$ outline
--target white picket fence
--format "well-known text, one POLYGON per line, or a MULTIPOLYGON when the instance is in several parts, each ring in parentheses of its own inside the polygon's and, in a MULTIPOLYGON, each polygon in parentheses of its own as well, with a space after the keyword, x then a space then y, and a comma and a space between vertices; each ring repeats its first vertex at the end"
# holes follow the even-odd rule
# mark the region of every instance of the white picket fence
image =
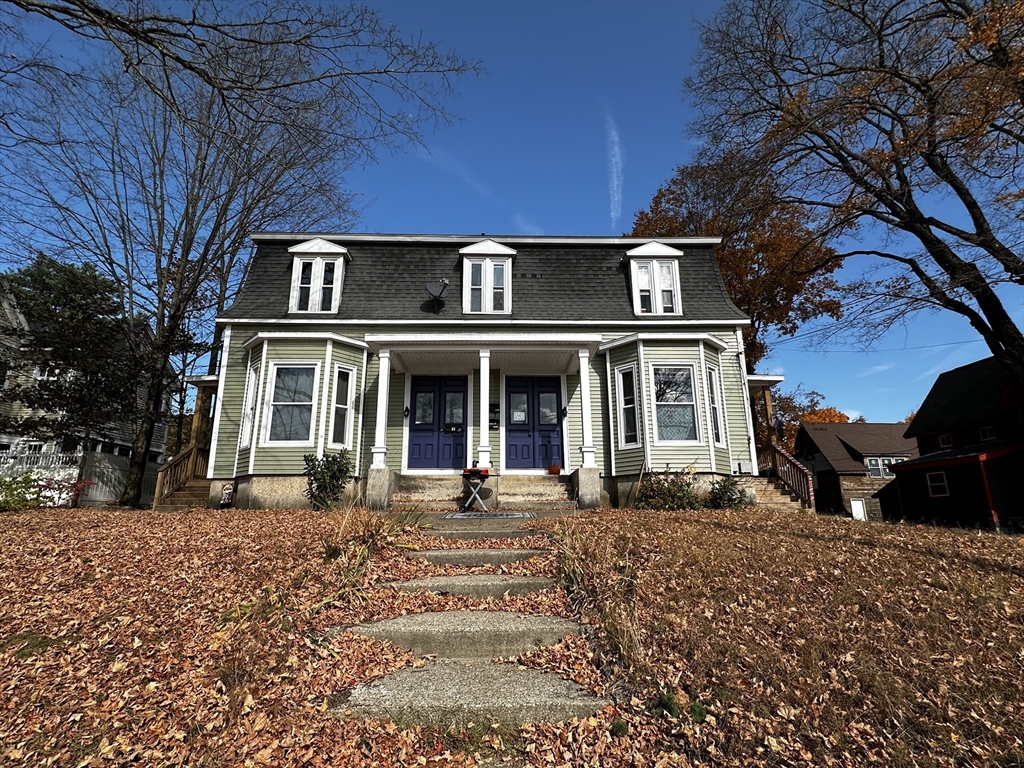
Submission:
MULTIPOLYGON (((69 453, 0 452, 0 478, 7 479, 29 474, 40 480, 49 479, 72 482, 77 478, 81 454, 69 453)), ((101 506, 119 498, 124 487, 130 461, 129 457, 103 453, 89 452, 86 457, 84 479, 90 483, 84 490, 79 503, 84 506, 101 506)), ((143 481, 142 504, 151 505, 154 496, 158 463, 152 462, 147 464, 143 481)), ((67 499, 61 499, 56 503, 67 503, 67 499)))

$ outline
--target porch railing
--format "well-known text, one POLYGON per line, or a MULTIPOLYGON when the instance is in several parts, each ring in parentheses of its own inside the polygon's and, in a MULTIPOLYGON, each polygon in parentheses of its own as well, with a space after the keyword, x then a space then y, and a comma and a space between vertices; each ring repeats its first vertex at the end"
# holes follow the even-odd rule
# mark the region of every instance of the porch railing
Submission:
POLYGON ((209 454, 209 448, 202 448, 195 445, 191 445, 168 462, 161 466, 158 470, 154 500, 154 505, 161 504, 176 491, 184 486, 191 480, 195 478, 205 478, 208 470, 209 454))
POLYGON ((771 445, 768 454, 771 468, 775 470, 776 476, 792 494, 796 495, 806 509, 814 509, 813 483, 810 471, 787 452, 776 445, 771 445))

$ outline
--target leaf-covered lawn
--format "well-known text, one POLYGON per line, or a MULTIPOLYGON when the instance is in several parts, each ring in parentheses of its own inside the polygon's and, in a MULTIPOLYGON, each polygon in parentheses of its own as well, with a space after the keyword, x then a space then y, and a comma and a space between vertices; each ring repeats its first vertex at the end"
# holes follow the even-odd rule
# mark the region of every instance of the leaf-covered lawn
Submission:
POLYGON ((666 689, 679 706, 679 719, 665 721, 666 738, 690 759, 714 765, 949 765, 1024 765, 1024 539, 987 533, 877 524, 791 513, 706 510, 682 513, 597 513, 566 525, 566 570, 599 629, 597 644, 625 659, 628 672, 650 700, 666 689))
MULTIPOLYGON (((407 558, 404 546, 425 549, 455 545, 422 532, 391 536, 352 584, 347 558, 325 559, 325 542, 343 541, 337 518, 307 511, 196 511, 178 514, 97 510, 46 510, 0 517, 0 765, 283 765, 340 766, 473 765, 507 756, 533 766, 797 764, 1011 765, 1024 759, 1024 556, 1021 538, 846 521, 766 512, 594 513, 567 522, 565 568, 601 605, 555 591, 488 601, 395 592, 385 582, 445 573, 497 571, 552 576, 560 567, 554 555, 495 569, 436 566, 407 558), (574 603, 595 632, 511 661, 556 672, 616 701, 586 720, 499 733, 487 724, 452 733, 335 717, 326 710, 338 692, 421 661, 399 648, 332 628, 417 611, 463 608, 574 615, 574 603)), ((551 541, 541 534, 527 540, 459 542, 458 546, 547 546, 551 541)))

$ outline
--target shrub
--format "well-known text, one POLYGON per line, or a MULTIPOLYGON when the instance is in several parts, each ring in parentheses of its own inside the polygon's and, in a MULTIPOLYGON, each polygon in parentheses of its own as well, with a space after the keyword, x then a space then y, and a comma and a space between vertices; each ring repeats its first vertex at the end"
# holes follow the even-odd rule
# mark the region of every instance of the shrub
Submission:
POLYGON ((667 470, 663 473, 645 475, 639 484, 635 504, 638 509, 671 511, 697 509, 703 505, 698 486, 698 477, 690 467, 680 472, 672 473, 667 470))
POLYGON ((0 511, 15 511, 39 507, 44 503, 37 480, 29 473, 21 476, 7 479, 0 479, 0 511))
POLYGON ((353 463, 348 451, 342 450, 335 454, 327 454, 320 458, 313 454, 308 454, 303 457, 306 468, 304 473, 307 478, 307 486, 306 495, 314 509, 323 510, 335 508, 340 504, 346 487, 353 475, 353 463))
POLYGON ((711 482, 706 502, 708 507, 716 509, 737 509, 746 505, 746 493, 735 477, 727 476, 711 482))

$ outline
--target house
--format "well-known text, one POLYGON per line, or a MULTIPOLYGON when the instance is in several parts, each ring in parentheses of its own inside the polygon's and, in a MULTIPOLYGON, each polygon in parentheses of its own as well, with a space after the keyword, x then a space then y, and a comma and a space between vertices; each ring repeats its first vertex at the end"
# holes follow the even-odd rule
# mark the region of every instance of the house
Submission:
POLYGON ((823 423, 801 422, 795 439, 794 456, 811 471, 817 512, 849 516, 859 520, 881 520, 891 516, 890 511, 898 517, 898 501, 895 497, 892 466, 919 455, 916 443, 903 437, 906 424, 858 423, 823 423))
MULTIPOLYGON (((225 485, 233 488, 235 505, 254 508, 305 504, 304 455, 347 450, 354 456, 359 488, 367 505, 383 509, 404 486, 427 477, 460 479, 465 467, 488 469, 491 499, 500 505, 521 479, 552 474, 569 485, 581 508, 621 501, 635 485, 642 471, 693 468, 706 476, 748 474, 757 466, 741 331, 749 321, 728 299, 712 250, 719 238, 495 237, 258 233, 247 276, 233 305, 217 319, 224 332, 218 375, 191 382, 216 395, 209 450, 192 462, 210 483, 209 500, 216 503, 225 485)), ((167 489, 188 482, 183 469, 167 489)))
POLYGON ((918 458, 894 466, 904 518, 975 527, 1016 530, 1024 530, 1024 507, 1020 495, 1020 479, 1024 474, 1024 397, 1009 375, 993 356, 940 374, 905 433, 905 437, 916 439, 920 454, 918 458))
MULTIPOLYGON (((70 481, 77 480, 80 466, 84 462, 84 479, 89 481, 79 501, 82 505, 95 506, 105 504, 120 497, 127 474, 133 436, 133 425, 126 420, 107 425, 102 437, 91 442, 90 448, 83 456, 79 446, 68 447, 27 435, 0 431, 0 478, 19 477, 29 473, 36 477, 70 481)), ((29 330, 29 324, 19 308, 7 277, 0 276, 0 361, 0 387, 5 386, 9 378, 17 376, 29 381, 47 376, 49 372, 25 370, 19 364, 20 340, 29 330)), ((153 498, 158 466, 164 456, 167 432, 166 424, 157 424, 143 482, 143 501, 147 502, 153 498)), ((15 421, 32 413, 23 403, 0 399, 0 414, 5 422, 15 421)))

